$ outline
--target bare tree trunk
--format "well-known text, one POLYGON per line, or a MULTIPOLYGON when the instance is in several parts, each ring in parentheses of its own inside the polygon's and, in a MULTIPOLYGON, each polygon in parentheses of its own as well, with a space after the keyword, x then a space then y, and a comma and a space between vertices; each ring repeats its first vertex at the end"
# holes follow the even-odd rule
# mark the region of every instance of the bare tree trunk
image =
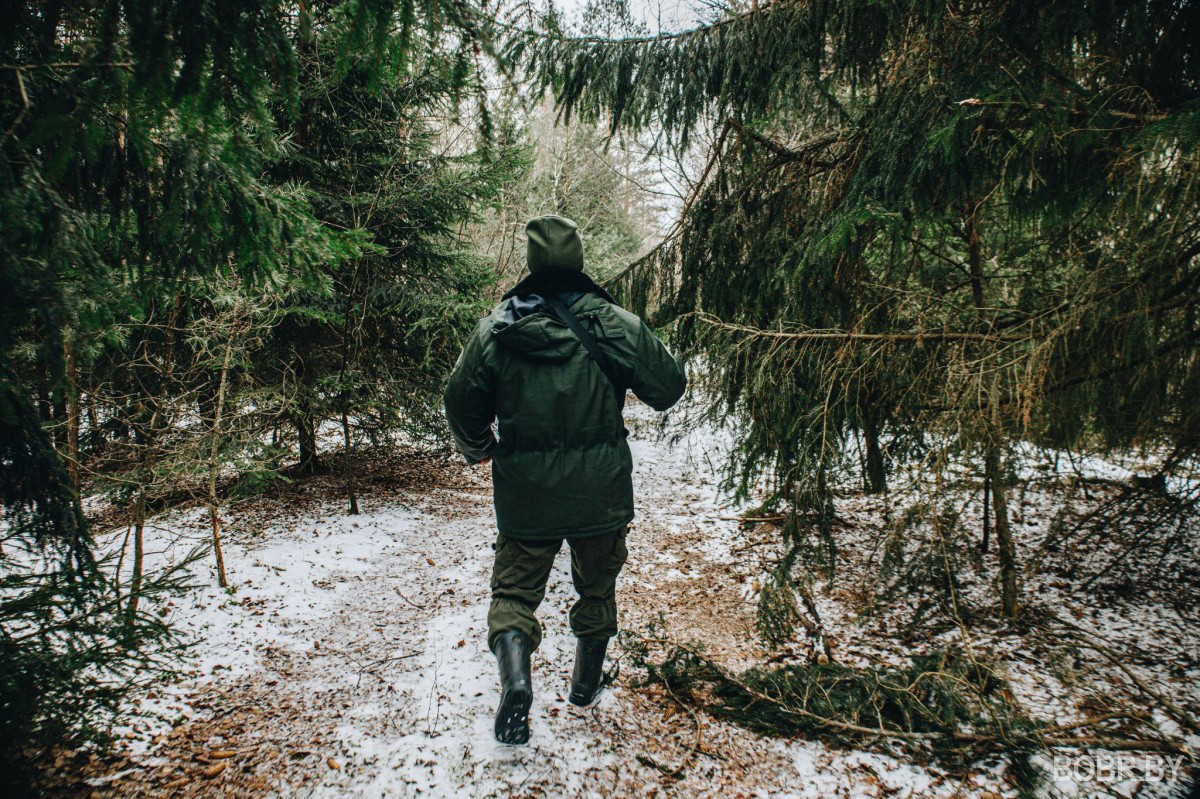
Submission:
POLYGON ((100 430, 100 424, 97 413, 94 393, 89 392, 87 396, 86 407, 87 415, 89 423, 89 430, 94 435, 98 434, 100 430))
POLYGON ((506 253, 506 248, 508 232, 508 211, 507 204, 501 206, 499 218, 500 243, 497 261, 497 270, 496 274, 501 277, 506 276, 508 260, 506 253))
POLYGON ((980 316, 980 328, 985 330, 986 326, 982 317, 985 305, 982 265, 982 242, 978 227, 978 208, 973 202, 967 220, 966 241, 968 249, 968 260, 973 302, 980 316))
POLYGON ((220 529, 220 519, 215 505, 210 505, 210 512, 214 553, 218 576, 218 583, 221 588, 227 588, 228 584, 226 574, 225 564, 223 553, 220 529))
POLYGON ((990 478, 991 490, 995 513, 995 525, 999 555, 1002 611, 1007 618, 1014 618, 1017 614, 1018 606, 1016 556, 1007 511, 1006 489, 1000 470, 999 456, 994 448, 988 451, 986 469, 990 478))
POLYGON ((116 598, 116 603, 119 608, 121 597, 120 580, 129 541, 133 531, 132 526, 129 526, 124 537, 115 570, 114 577, 114 582, 116 598))
POLYGON ((874 424, 866 424, 863 431, 866 449, 866 486, 868 494, 876 494, 886 490, 886 472, 882 449, 880 445, 878 427, 874 424))
POLYGON ((67 416, 67 390, 65 386, 61 386, 56 390, 52 389, 52 422, 53 426, 52 433, 55 446, 60 456, 67 459, 67 447, 68 431, 64 423, 67 416))
POLYGON ((214 553, 220 587, 225 588, 228 586, 220 532, 219 499, 217 493, 218 458, 222 419, 232 353, 232 349, 236 328, 232 325, 226 344, 219 378, 212 425, 208 469, 208 507, 211 524, 214 553))
POLYGON ((160 434, 166 427, 167 400, 173 375, 176 338, 179 318, 183 308, 185 296, 182 288, 176 294, 172 309, 167 321, 161 371, 162 379, 159 393, 135 400, 140 407, 148 407, 151 413, 142 433, 141 468, 143 472, 142 481, 134 508, 134 552, 127 619, 130 624, 135 623, 139 603, 144 571, 144 532, 149 495, 154 483, 154 465, 158 456, 157 447, 161 439, 160 434))
MULTIPOLYGON (((996 441, 1000 440, 1001 433, 993 419, 988 430, 989 439, 985 456, 985 481, 989 484, 995 519, 995 525, 1000 565, 1000 589, 1002 610, 1005 616, 1012 618, 1016 616, 1018 603, 1016 572, 1016 557, 1007 510, 1006 489, 1000 469, 1000 459, 996 441)), ((979 204, 972 202, 968 210, 966 222, 966 240, 973 301, 979 314, 981 332, 987 331, 982 251, 982 241, 978 225, 979 204)), ((987 517, 985 513, 985 547, 986 543, 987 517)))
POLYGON ((144 567, 144 528, 146 512, 146 496, 143 489, 135 502, 134 517, 134 549, 127 616, 128 623, 133 623, 136 618, 139 603, 144 567))
POLYGON ((990 519, 989 502, 992 483, 990 473, 985 466, 985 474, 983 498, 983 528, 982 539, 980 549, 981 553, 986 554, 989 548, 990 542, 990 519))
POLYGON ((66 457, 69 477, 77 492, 80 487, 79 445, 80 423, 81 419, 77 376, 72 341, 68 338, 64 338, 64 354, 67 384, 66 389, 66 457))
POLYGON ((319 467, 316 438, 315 422, 312 406, 312 399, 308 393, 308 370, 303 359, 297 353, 294 357, 295 389, 296 394, 294 408, 289 415, 297 435, 297 442, 299 458, 297 470, 301 473, 315 473, 319 467))
POLYGON ((559 201, 559 208, 563 209, 568 205, 571 188, 571 160, 572 126, 574 120, 572 119, 567 121, 566 135, 564 141, 563 178, 562 192, 559 201))
POLYGON ((344 439, 344 474, 349 502, 349 514, 358 516, 359 510, 353 476, 351 436, 347 412, 343 408, 342 417, 342 423, 344 439))
POLYGON ((307 412, 302 412, 292 419, 297 433, 299 456, 299 470, 304 473, 315 472, 319 464, 316 441, 315 424, 311 416, 307 412))

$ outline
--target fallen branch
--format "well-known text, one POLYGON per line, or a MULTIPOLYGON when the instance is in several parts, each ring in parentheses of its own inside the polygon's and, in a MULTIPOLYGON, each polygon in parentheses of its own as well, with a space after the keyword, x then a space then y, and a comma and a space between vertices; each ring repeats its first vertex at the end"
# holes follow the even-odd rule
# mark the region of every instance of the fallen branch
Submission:
MULTIPOLYGON (((815 726, 868 739, 882 738, 929 744, 946 741, 994 750, 1026 747, 1049 748, 1087 748, 1129 751, 1166 752, 1185 755, 1190 753, 1186 746, 1160 739, 1140 739, 1099 736, 1063 736, 1057 734, 1090 727, 1121 717, 1146 720, 1133 714, 1121 712, 1107 714, 1073 723, 1051 727, 1034 727, 1027 732, 1014 729, 1011 724, 1002 724, 997 732, 965 732, 957 730, 917 730, 867 726, 815 713, 757 689, 741 677, 702 654, 696 648, 666 638, 628 634, 643 644, 662 646, 686 655, 721 682, 735 688, 758 703, 773 708, 776 712, 802 719, 815 726)), ((942 674, 951 682, 962 682, 961 678, 952 674, 942 674)), ((667 685, 669 694, 682 706, 686 706, 667 685)), ((913 686, 923 681, 928 675, 922 673, 916 677, 913 686)), ((1033 723, 1018 716, 1015 721, 1027 724, 1033 723)))
POLYGON ((820 725, 863 735, 910 739, 930 739, 938 737, 938 733, 895 731, 891 731, 881 728, 870 728, 821 716, 801 708, 796 708, 758 691, 747 685, 729 670, 699 653, 696 649, 669 639, 657 638, 646 638, 630 633, 643 642, 668 646, 686 653, 710 669, 724 680, 738 687, 756 699, 776 707, 786 713, 806 718, 820 725))
POLYGON ((731 521, 737 521, 745 523, 764 523, 779 522, 787 519, 786 515, 778 514, 779 515, 757 516, 720 516, 718 520, 731 521))
POLYGON ((1180 708, 1160 693, 1149 686, 1125 665, 1124 658, 1105 645, 1096 640, 1096 636, 1088 630, 1061 619, 1057 620, 1069 629, 1067 634, 1086 647, 1095 651, 1120 669, 1141 692, 1157 702, 1177 723, 1194 733, 1200 734, 1200 725, 1187 712, 1180 708))

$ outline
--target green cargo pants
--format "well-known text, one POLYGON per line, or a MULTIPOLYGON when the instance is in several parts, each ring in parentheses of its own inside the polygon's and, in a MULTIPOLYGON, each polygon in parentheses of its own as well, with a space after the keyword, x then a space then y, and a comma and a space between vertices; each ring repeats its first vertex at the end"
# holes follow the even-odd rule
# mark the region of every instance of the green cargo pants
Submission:
MULTIPOLYGON (((534 613, 544 597, 555 557, 561 547, 563 539, 540 541, 514 539, 499 535, 495 545, 495 559, 491 582, 492 597, 488 615, 488 646, 493 650, 498 637, 505 631, 518 630, 528 635, 535 650, 541 642, 542 628, 534 613)), ((627 558, 626 537, 628 527, 623 527, 613 532, 582 538, 566 538, 571 550, 572 578, 578 598, 569 613, 570 627, 577 637, 598 638, 615 636, 617 632, 617 612, 615 600, 616 579, 627 558)))

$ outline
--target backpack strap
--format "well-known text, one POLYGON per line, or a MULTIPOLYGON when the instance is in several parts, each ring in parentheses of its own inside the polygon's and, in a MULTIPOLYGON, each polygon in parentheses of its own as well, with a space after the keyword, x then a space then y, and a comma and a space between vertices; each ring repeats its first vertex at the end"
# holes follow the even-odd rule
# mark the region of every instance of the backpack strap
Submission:
POLYGON ((580 341, 591 358, 604 374, 612 385, 619 406, 624 396, 625 389, 611 361, 590 333, 583 327, 575 316, 557 296, 552 296, 545 298, 547 304, 564 324, 571 330, 580 341))

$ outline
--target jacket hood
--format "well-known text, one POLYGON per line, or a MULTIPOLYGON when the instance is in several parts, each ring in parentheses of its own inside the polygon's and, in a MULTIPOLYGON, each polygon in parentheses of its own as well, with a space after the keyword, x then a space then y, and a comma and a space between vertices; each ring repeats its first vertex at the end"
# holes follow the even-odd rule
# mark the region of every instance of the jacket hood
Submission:
MULTIPOLYGON (((493 313, 492 333, 500 344, 526 358, 549 363, 560 363, 569 359, 581 344, 579 340, 548 306, 544 297, 537 294, 529 294, 524 296, 511 296, 498 306, 493 313)), ((561 302, 570 307, 582 296, 582 292, 569 292, 558 295, 561 302)))
POLYGON ((583 270, 583 248, 582 239, 575 222, 560 216, 546 215, 529 220, 526 225, 527 243, 527 265, 530 272, 534 273, 544 270, 583 270))
POLYGON ((546 304, 546 297, 557 296, 561 302, 577 314, 593 311, 607 303, 616 303, 611 295, 580 270, 548 269, 530 275, 504 294, 502 303, 493 310, 491 331, 500 344, 526 358, 551 363, 560 363, 569 359, 582 343, 546 304))

